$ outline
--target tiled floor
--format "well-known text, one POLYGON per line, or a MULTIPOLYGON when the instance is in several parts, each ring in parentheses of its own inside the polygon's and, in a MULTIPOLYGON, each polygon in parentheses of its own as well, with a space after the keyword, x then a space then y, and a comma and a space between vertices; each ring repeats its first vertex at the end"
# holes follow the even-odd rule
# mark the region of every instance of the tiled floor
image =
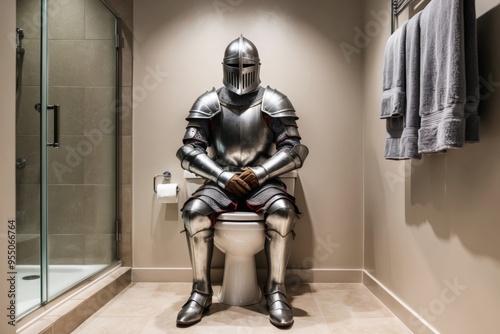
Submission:
MULTIPOLYGON (((123 291, 73 332, 74 334, 139 333, 151 334, 168 333, 213 333, 222 334, 278 333, 283 331, 270 324, 264 302, 252 306, 244 307, 229 306, 219 303, 216 296, 220 286, 214 286, 214 302, 208 314, 198 323, 190 327, 177 328, 175 322, 177 314, 190 293, 191 283, 133 283, 123 291)), ((292 333, 321 333, 352 334, 361 333, 378 334, 410 334, 411 332, 362 284, 320 283, 312 283, 298 286, 289 286, 287 291, 294 310, 295 324, 286 331, 292 333)))

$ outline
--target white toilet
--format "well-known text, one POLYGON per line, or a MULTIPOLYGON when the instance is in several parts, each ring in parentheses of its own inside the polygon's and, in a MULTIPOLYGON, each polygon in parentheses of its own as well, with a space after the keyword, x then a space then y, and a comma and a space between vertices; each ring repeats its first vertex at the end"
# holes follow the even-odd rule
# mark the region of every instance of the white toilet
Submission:
MULTIPOLYGON (((225 260, 223 282, 218 295, 219 302, 226 304, 238 306, 251 305, 259 302, 262 294, 257 282, 257 278, 255 264, 255 255, 264 248, 265 234, 265 224, 263 214, 259 214, 251 212, 236 211, 220 214, 217 218, 215 226, 214 241, 215 245, 225 254, 225 260)), ((203 183, 202 179, 192 173, 185 171, 184 175, 187 185, 187 193, 188 197, 203 183)), ((297 172, 293 171, 280 177, 287 187, 287 191, 292 195, 294 194, 297 172)))
POLYGON ((215 226, 214 243, 225 255, 224 272, 222 285, 218 295, 218 300, 224 304, 242 306, 258 303, 261 298, 261 292, 258 286, 255 263, 255 255, 264 248, 265 232, 264 215, 258 213, 237 211, 218 215, 215 226))

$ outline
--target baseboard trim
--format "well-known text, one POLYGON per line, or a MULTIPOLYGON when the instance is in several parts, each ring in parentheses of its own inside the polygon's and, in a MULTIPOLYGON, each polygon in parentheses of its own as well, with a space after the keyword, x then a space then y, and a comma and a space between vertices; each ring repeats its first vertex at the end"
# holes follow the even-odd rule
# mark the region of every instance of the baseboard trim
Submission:
POLYGON ((440 334, 437 330, 423 318, 373 276, 365 270, 363 270, 362 283, 393 313, 415 334, 440 334))
MULTIPOLYGON (((356 269, 288 269, 286 274, 287 282, 291 284, 310 283, 326 283, 330 282, 347 283, 362 283, 362 270, 356 269)), ((142 268, 132 268, 132 282, 192 282, 192 272, 191 268, 142 268)), ((211 271, 212 282, 217 284, 222 282, 223 274, 223 269, 216 268, 211 271)), ((264 282, 266 275, 266 269, 257 269, 257 277, 259 282, 264 282)))

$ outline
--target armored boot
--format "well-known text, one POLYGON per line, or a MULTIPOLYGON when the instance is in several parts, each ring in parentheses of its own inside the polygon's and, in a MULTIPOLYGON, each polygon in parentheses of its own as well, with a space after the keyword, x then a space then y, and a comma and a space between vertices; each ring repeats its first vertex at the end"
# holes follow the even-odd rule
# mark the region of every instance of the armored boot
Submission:
POLYGON ((266 234, 265 249, 268 265, 268 275, 264 292, 269 310, 269 319, 272 324, 279 327, 287 327, 293 324, 293 317, 291 304, 287 300, 285 285, 285 276, 288 260, 292 247, 293 240, 295 235, 293 230, 295 219, 295 211, 291 209, 283 208, 269 215, 266 222, 268 227, 266 234))
POLYGON ((214 231, 210 229, 203 230, 191 235, 188 229, 186 229, 186 234, 188 246, 193 272, 193 284, 190 297, 179 312, 177 318, 177 325, 191 325, 200 321, 204 313, 207 312, 212 304, 212 299, 213 291, 211 285, 210 271, 214 242, 213 237, 214 231))

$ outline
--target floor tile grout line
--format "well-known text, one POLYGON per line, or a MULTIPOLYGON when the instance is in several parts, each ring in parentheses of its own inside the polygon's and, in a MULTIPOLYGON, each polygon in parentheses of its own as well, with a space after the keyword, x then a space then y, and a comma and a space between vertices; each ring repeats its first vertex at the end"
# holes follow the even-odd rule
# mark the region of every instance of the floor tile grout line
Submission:
POLYGON ((329 331, 330 331, 330 327, 328 326, 328 322, 326 320, 324 313, 319 304, 315 296, 315 292, 313 288, 313 286, 310 286, 312 285, 308 283, 309 287, 310 287, 311 293, 312 296, 316 306, 320 312, 322 316, 322 318, 326 325, 329 331))

